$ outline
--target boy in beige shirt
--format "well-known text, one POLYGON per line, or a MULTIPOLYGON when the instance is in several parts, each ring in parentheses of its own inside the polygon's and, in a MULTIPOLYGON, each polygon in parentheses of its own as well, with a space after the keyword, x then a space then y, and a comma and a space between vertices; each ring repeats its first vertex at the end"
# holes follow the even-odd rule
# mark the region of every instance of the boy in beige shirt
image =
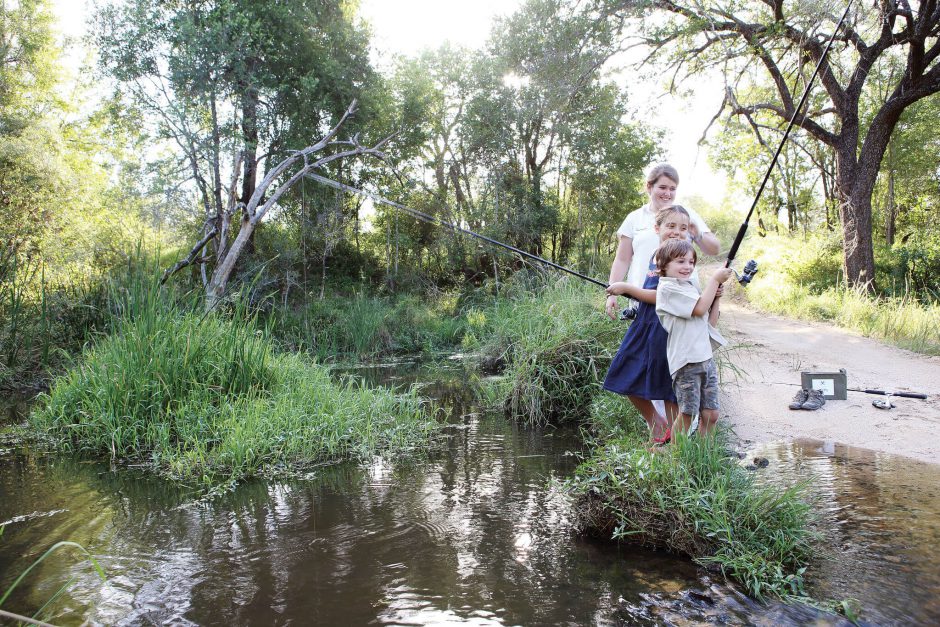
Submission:
POLYGON ((668 333, 667 358, 680 413, 673 431, 687 433, 695 415, 699 414, 699 432, 704 435, 710 433, 717 421, 719 408, 717 371, 713 358, 713 342, 716 347, 726 343, 715 327, 719 314, 719 302, 722 285, 732 274, 731 268, 722 268, 713 274, 701 294, 691 281, 697 259, 694 247, 686 240, 673 239, 663 244, 656 252, 656 264, 661 277, 657 288, 656 312, 662 325, 668 333))

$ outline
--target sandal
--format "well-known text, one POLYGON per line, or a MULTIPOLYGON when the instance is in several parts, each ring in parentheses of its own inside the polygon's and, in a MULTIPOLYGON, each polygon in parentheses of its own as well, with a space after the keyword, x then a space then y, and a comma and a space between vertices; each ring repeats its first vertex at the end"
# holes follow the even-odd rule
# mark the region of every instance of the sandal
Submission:
POLYGON ((671 440, 671 428, 667 427, 665 432, 662 436, 658 438, 654 437, 651 438, 653 443, 657 444, 662 445, 668 444, 671 440))

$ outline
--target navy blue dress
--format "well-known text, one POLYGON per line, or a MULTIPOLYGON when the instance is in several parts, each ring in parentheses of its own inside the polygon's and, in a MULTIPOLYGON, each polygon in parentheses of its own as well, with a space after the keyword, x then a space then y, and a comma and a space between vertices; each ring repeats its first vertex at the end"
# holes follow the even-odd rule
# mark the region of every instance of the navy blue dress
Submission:
MULTIPOLYGON (((635 396, 649 400, 676 401, 668 365, 666 347, 668 334, 661 324, 655 310, 655 305, 639 302, 637 316, 627 331, 621 345, 610 366, 603 385, 603 389, 623 395, 635 396)), ((650 262, 650 271, 643 285, 643 289, 656 289, 659 282, 659 276, 656 272, 655 264, 650 262)))

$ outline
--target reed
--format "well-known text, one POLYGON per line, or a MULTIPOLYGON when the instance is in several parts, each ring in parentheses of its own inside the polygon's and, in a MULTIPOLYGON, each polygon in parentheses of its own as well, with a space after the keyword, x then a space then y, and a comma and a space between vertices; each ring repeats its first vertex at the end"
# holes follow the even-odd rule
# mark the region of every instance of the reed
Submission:
POLYGON ((459 346, 466 326, 464 320, 457 312, 457 298, 452 294, 434 293, 424 296, 406 295, 393 298, 382 298, 355 293, 350 296, 334 296, 310 301, 299 308, 280 308, 271 312, 272 334, 288 349, 305 351, 319 361, 368 360, 399 354, 444 351, 459 346))
MULTIPOLYGON (((95 558, 80 544, 70 541, 61 541, 56 543, 30 564, 0 596, 0 617, 23 622, 20 624, 28 624, 45 619, 49 610, 60 596, 64 593, 75 579, 70 579, 64 584, 37 610, 29 617, 9 611, 3 607, 13 592, 28 576, 32 570, 53 554, 65 550, 75 550, 82 554, 84 560, 88 561, 102 581, 106 581, 106 574, 95 558)), ((0 537, 2 537, 3 527, 0 527, 0 537)))
POLYGON ((172 301, 154 279, 131 281, 118 289, 113 298, 116 316, 112 333, 84 352, 76 365, 57 379, 30 418, 33 426, 55 437, 65 449, 147 464, 176 479, 208 485, 236 482, 248 476, 285 474, 311 465, 366 458, 379 453, 402 454, 425 449, 436 425, 414 391, 397 393, 365 387, 353 380, 332 381, 327 369, 296 356, 278 353, 265 333, 239 304, 225 312, 205 314, 183 300, 172 301))

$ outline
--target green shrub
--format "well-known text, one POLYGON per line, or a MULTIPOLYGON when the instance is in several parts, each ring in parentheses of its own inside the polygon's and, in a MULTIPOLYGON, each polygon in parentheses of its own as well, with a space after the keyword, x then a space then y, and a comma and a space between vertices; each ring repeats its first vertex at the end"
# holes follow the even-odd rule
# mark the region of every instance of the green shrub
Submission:
POLYGON ((453 349, 460 345, 466 325, 464 320, 457 312, 456 298, 452 295, 438 292, 421 297, 413 295, 384 298, 355 294, 351 296, 332 296, 322 299, 312 299, 299 309, 276 309, 270 313, 273 334, 290 350, 305 350, 322 362, 347 359, 373 359, 396 354, 409 354, 453 349))
POLYGON ((463 344, 469 349, 479 351, 487 361, 507 363, 505 376, 488 384, 492 387, 486 395, 489 401, 499 404, 514 417, 533 423, 559 422, 584 418, 594 397, 600 390, 600 382, 627 327, 609 320, 603 312, 603 293, 599 288, 562 278, 548 285, 533 285, 531 277, 521 278, 502 287, 502 298, 483 310, 470 310, 466 315, 469 328, 463 344))

